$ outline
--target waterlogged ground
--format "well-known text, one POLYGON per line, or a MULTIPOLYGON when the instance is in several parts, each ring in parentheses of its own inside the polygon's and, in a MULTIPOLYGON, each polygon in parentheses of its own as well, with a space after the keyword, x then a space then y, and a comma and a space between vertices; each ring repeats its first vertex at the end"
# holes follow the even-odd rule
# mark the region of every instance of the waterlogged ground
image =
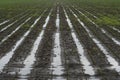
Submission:
POLYGON ((23 11, 12 15, 15 16, 8 19, 0 19, 0 80, 120 80, 120 28, 116 27, 108 26, 107 28, 103 26, 104 27, 100 27, 93 19, 97 19, 98 17, 88 11, 84 11, 76 7, 72 6, 65 6, 59 3, 54 4, 54 6, 50 7, 46 7, 41 10, 41 11, 36 10, 30 11, 32 10, 23 11))

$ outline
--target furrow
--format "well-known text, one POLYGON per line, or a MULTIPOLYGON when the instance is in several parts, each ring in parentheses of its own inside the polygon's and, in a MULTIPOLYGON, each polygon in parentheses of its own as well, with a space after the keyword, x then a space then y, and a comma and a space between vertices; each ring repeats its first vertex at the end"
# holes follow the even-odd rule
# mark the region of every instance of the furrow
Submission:
MULTIPOLYGON (((80 21, 80 24, 81 22, 83 27, 84 25, 84 27, 88 33, 89 35, 100 49, 102 52, 103 50, 103 52, 105 55, 107 59, 112 66, 111 65, 111 69, 115 69, 118 73, 120 72, 120 68, 119 64, 109 53, 106 49, 101 43, 101 41, 97 39, 94 35, 90 34, 91 31, 88 29, 80 19, 79 20, 76 14, 76 18, 80 21)), ((74 12, 73 13, 75 16, 74 12)), ((105 31, 104 30, 104 32, 105 32, 105 31)))
MULTIPOLYGON (((119 57, 120 56, 118 51, 120 50, 120 48, 119 48, 120 46, 119 46, 119 41, 118 41, 110 36, 108 36, 107 34, 104 34, 104 31, 102 31, 102 28, 99 28, 99 26, 91 20, 88 17, 82 13, 83 16, 86 16, 86 19, 88 19, 89 20, 89 22, 87 21, 85 22, 87 26, 88 25, 88 26, 91 25, 92 27, 88 27, 96 35, 97 38, 102 41, 101 42, 102 44, 104 43, 106 48, 107 48, 108 51, 110 51, 110 52, 117 61, 119 61, 119 57), (94 29, 91 28, 94 27, 94 29), (90 23, 90 22, 92 22, 90 23), (88 24, 90 24, 88 25, 88 24), (86 23, 87 22, 87 23, 86 23), (91 24, 92 23, 92 24, 91 24), (97 32, 97 33, 96 33, 97 32)), ((78 11, 79 13, 81 13, 79 10, 76 9, 76 11, 78 11)))
POLYGON ((110 55, 108 51, 101 43, 101 41, 96 38, 93 34, 85 25, 78 17, 72 10, 70 10, 74 16, 75 16, 78 21, 84 28, 87 32, 88 34, 94 42, 94 44, 95 42, 98 47, 104 54, 108 61, 112 66, 110 67, 106 67, 106 69, 112 70, 116 69, 114 70, 119 73, 119 66, 120 68, 118 61, 117 61, 110 55))
POLYGON ((85 55, 85 53, 83 52, 85 52, 83 47, 79 41, 74 31, 73 26, 65 10, 64 10, 67 20, 69 26, 70 26, 72 33, 71 34, 75 43, 77 47, 78 52, 80 56, 80 60, 83 65, 84 71, 85 69, 85 74, 91 75, 95 75, 95 72, 93 67, 89 65, 91 65, 91 64, 85 55))
POLYGON ((0 26, 10 21, 8 20, 3 21, 5 22, 0 23, 0 26))
MULTIPOLYGON (((108 37, 112 39, 115 44, 120 45, 120 41, 119 41, 112 36, 102 28, 101 29, 100 28, 101 32, 108 36, 108 37)), ((99 28, 99 26, 89 18, 84 14, 80 11, 78 12, 87 18, 87 19, 97 27, 99 28)), ((78 11, 77 8, 76 10, 78 11)), ((92 16, 93 16, 93 15, 92 14, 92 16)))
MULTIPOLYGON (((32 67, 32 66, 36 60, 36 59, 35 55, 41 42, 41 40, 43 37, 45 30, 44 30, 46 27, 49 21, 52 10, 51 10, 45 21, 45 24, 43 25, 43 29, 39 34, 33 45, 31 52, 30 50, 30 55, 26 58, 23 64, 25 65, 24 68, 22 68, 18 74, 20 74, 20 78, 23 79, 28 78, 27 77, 27 75, 30 74, 32 67)), ((26 79, 26 80, 27 80, 28 79, 26 79)))
POLYGON ((10 22, 11 20, 15 18, 16 20, 16 17, 20 16, 28 11, 24 11, 26 12, 23 12, 11 18, 6 20, 1 23, 0 22, 0 26, 5 25, 5 24, 10 22))
POLYGON ((16 20, 13 22, 9 24, 0 30, 0 33, 6 30, 12 26, 14 24, 23 18, 29 14, 25 15, 21 17, 17 20, 16 20))
POLYGON ((64 72, 63 69, 64 71, 63 65, 62 67, 61 53, 60 39, 60 32, 59 34, 60 30, 59 32, 60 24, 59 11, 59 7, 57 7, 57 12, 56 25, 57 30, 55 34, 54 35, 55 39, 54 37, 54 42, 53 55, 54 55, 52 63, 51 62, 53 72, 51 73, 54 75, 60 76, 60 77, 56 77, 55 79, 53 77, 53 80, 65 80, 67 80, 62 77, 61 76, 64 72))
POLYGON ((55 10, 56 12, 56 8, 54 5, 54 7, 51 11, 51 15, 50 13, 49 17, 46 18, 46 23, 43 25, 42 30, 43 31, 44 31, 42 39, 39 46, 38 45, 38 49, 35 55, 36 60, 35 61, 33 65, 32 63, 32 68, 30 76, 28 78, 29 80, 38 79, 42 80, 46 80, 53 79, 51 78, 55 75, 52 74, 51 65, 52 59, 53 49, 54 45, 53 45, 54 43, 53 38, 54 40, 53 36, 56 28, 55 25, 56 14, 55 10))
POLYGON ((80 57, 79 57, 80 55, 78 54, 77 47, 74 41, 71 33, 72 33, 69 25, 68 24, 67 19, 65 15, 63 7, 60 6, 60 22, 61 20, 60 25, 60 33, 61 35, 60 40, 61 46, 60 44, 61 48, 61 53, 62 63, 65 69, 64 70, 64 74, 63 76, 69 80, 79 79, 83 80, 81 79, 85 79, 84 76, 79 76, 81 75, 85 75, 84 72, 84 68, 83 70, 82 63, 80 61, 80 57))
POLYGON ((2 40, 0 43, 0 45, 3 43, 10 37, 20 29, 21 27, 22 26, 31 19, 31 18, 32 17, 28 18, 25 22, 20 25, 13 31, 11 31, 13 32, 8 35, 3 39, 2 40))
POLYGON ((120 33, 120 30, 115 27, 111 27, 111 28, 119 33, 120 33))
POLYGON ((106 30, 102 28, 101 31, 105 34, 110 38, 112 39, 114 43, 120 46, 120 41, 117 40, 113 37, 107 32, 106 31, 106 30))
POLYGON ((24 40, 28 34, 29 34, 31 30, 40 18, 39 16, 38 20, 37 18, 34 23, 26 33, 22 36, 20 40, 17 41, 15 45, 14 45, 12 50, 5 54, 7 55, 5 56, 0 59, 0 65, 1 63, 0 68, 1 73, 2 72, 5 65, 7 64, 14 54, 14 52, 20 45, 24 40))

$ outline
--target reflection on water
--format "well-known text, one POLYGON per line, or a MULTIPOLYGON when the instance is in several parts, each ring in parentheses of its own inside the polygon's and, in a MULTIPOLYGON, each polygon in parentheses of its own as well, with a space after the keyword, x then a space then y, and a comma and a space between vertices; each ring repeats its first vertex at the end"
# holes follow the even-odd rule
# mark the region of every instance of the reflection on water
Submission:
POLYGON ((120 46, 120 41, 117 40, 109 34, 102 28, 101 27, 101 31, 105 34, 110 38, 114 41, 113 42, 120 46))
POLYGON ((2 29, 0 31, 1 32, 5 31, 7 29, 11 26, 19 20, 17 20, 15 21, 2 29))
MULTIPOLYGON (((59 29, 60 25, 59 12, 59 8, 57 8, 57 15, 56 24, 57 30, 54 37, 55 37, 54 46, 54 47, 53 51, 55 56, 53 58, 53 62, 51 63, 53 72, 51 73, 54 75, 60 76, 65 72, 63 70, 65 69, 62 67, 61 56, 61 51, 60 40, 60 36, 59 29)), ((53 78, 53 80, 67 80, 62 77, 55 77, 57 78, 53 78)))
MULTIPOLYGON (((40 43, 43 37, 45 30, 43 29, 40 33, 36 40, 35 41, 32 49, 29 56, 28 56, 24 62, 25 67, 20 70, 19 75, 20 73, 20 78, 24 78, 23 79, 28 77, 26 75, 30 74, 31 70, 33 69, 32 66, 36 60, 35 55, 35 54, 37 51, 40 43)), ((52 11, 52 9, 46 19, 45 24, 44 23, 43 28, 47 28, 46 27, 50 19, 50 16, 52 11)), ((39 20, 41 18, 40 16, 39 20)), ((36 21, 36 23, 37 23, 37 22, 36 21)))
POLYGON ((10 21, 8 20, 5 21, 1 23, 0 22, 0 26, 10 21))
POLYGON ((112 29, 118 32, 119 34, 120 32, 120 30, 114 27, 112 27, 112 29))
MULTIPOLYGON (((85 71, 84 70, 85 74, 94 75, 95 75, 94 69, 91 65, 90 67, 90 62, 89 61, 85 55, 83 47, 80 42, 75 33, 76 32, 73 32, 71 34, 75 43, 77 47, 78 53, 80 54, 79 58, 80 56, 80 60, 83 65, 83 67, 85 71)), ((72 31, 75 31, 71 29, 73 29, 73 26, 65 10, 64 8, 64 10, 67 20, 68 24, 71 30, 72 31)), ((74 15, 76 16, 75 13, 74 15)))
MULTIPOLYGON (((27 32, 22 36, 20 40, 17 41, 15 45, 14 45, 12 50, 7 53, 6 54, 5 56, 0 59, 0 72, 2 72, 2 71, 6 64, 7 64, 14 54, 14 52, 19 46, 23 41, 25 38, 25 36, 29 35, 27 33, 26 35, 27 32)), ((29 18, 24 22, 26 22, 31 19, 29 18)))
POLYGON ((20 25, 13 31, 3 39, 2 40, 0 43, 0 45, 4 42, 16 32, 27 22, 31 19, 31 18, 32 17, 28 18, 25 22, 20 25))
MULTIPOLYGON (((114 69, 119 73, 120 73, 120 68, 119 64, 110 54, 107 50, 101 43, 98 39, 96 39, 94 35, 91 34, 91 32, 84 24, 78 17, 76 17, 80 23, 84 28, 92 39, 100 49, 105 55, 108 61, 112 66, 109 68, 114 69)), ((104 33, 105 33, 107 32, 103 29, 100 30, 104 33)), ((82 15, 86 16, 82 13, 81 11, 82 15)), ((74 14, 74 15, 78 16, 75 14, 74 14)), ((90 20, 87 16, 86 18, 88 18, 90 20)), ((95 24, 94 21, 93 23, 95 24)), ((80 11, 79 10, 79 12, 80 12, 80 11)), ((92 20, 91 19, 91 21, 92 21, 92 20)), ((97 24, 96 23, 96 25, 97 25, 97 24)), ((108 34, 108 36, 109 36, 109 35, 108 34)), ((112 37, 112 39, 113 39, 113 38, 112 37)))

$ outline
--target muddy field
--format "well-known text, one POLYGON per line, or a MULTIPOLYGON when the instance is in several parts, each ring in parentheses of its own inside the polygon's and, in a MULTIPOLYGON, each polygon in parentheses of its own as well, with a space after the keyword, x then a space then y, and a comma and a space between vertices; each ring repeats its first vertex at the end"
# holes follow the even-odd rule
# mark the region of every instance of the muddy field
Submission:
MULTIPOLYGON (((85 8, 70 4, 66 5, 66 3, 56 1, 54 4, 52 2, 47 4, 43 7, 44 4, 34 6, 34 8, 26 9, 18 9, 20 10, 14 9, 0 9, 0 80, 120 80, 120 28, 118 23, 116 21, 116 25, 105 23, 103 24, 100 23, 103 15, 106 16, 107 13, 103 10, 99 11, 97 7, 93 8, 92 9, 90 5, 89 8, 85 8)), ((116 14, 109 11, 108 14, 116 14)))

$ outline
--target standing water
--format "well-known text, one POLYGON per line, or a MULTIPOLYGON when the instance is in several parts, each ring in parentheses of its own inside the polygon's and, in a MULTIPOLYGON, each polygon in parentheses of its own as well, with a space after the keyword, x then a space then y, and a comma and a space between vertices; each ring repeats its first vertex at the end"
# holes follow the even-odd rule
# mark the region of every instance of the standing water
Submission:
POLYGON ((83 67, 85 71, 84 70, 85 74, 94 75, 95 75, 95 72, 93 67, 91 66, 89 65, 91 65, 89 61, 85 55, 85 53, 83 47, 80 42, 75 33, 72 29, 73 29, 73 26, 65 10, 64 8, 64 10, 67 20, 68 24, 72 32, 73 31, 72 33, 71 33, 74 41, 77 47, 78 52, 80 55, 80 60, 83 65, 83 67))
POLYGON ((114 27, 111 27, 111 28, 119 33, 120 33, 120 30, 114 27))
MULTIPOLYGON (((63 77, 60 77, 64 72, 63 71, 64 68, 62 67, 61 58, 61 52, 60 39, 59 26, 60 28, 59 24, 60 26, 59 12, 59 8, 57 8, 57 17, 56 22, 57 32, 55 34, 55 40, 53 52, 54 52, 55 57, 53 57, 52 68, 53 72, 53 76, 54 75, 60 76, 58 77, 56 77, 55 80, 67 80, 62 78, 63 77)), ((54 79, 53 78, 53 80, 54 80, 54 79)))
MULTIPOLYGON (((0 59, 0 72, 2 72, 2 71, 5 66, 9 61, 12 57, 14 53, 14 52, 19 46, 23 41, 25 38, 25 36, 27 36, 26 32, 23 36, 22 38, 21 36, 21 39, 17 41, 15 45, 14 45, 12 50, 7 53, 6 54, 5 56, 0 59)), ((28 19, 29 19, 29 18, 28 17, 28 19)), ((28 20, 27 19, 27 21, 28 21, 28 20)), ((26 22, 26 21, 25 20, 25 22, 26 22)))
POLYGON ((0 30, 0 32, 2 32, 9 28, 10 27, 18 21, 26 16, 27 15, 25 15, 21 17, 17 20, 16 20, 10 24, 0 30))
POLYGON ((2 29, 0 31, 1 32, 5 31, 7 29, 15 23, 17 22, 17 20, 15 21, 2 29))
POLYGON ((39 46, 44 34, 45 30, 44 27, 45 29, 49 21, 52 10, 51 11, 46 19, 44 26, 43 24, 43 29, 39 34, 39 35, 35 41, 33 45, 32 49, 29 56, 28 56, 24 62, 25 66, 25 67, 20 70, 19 75, 20 73, 20 78, 25 79, 23 80, 28 80, 26 79, 28 74, 30 74, 31 70, 33 69, 32 66, 36 60, 35 55, 35 54, 37 51, 39 46))
POLYGON ((4 42, 16 32, 27 22, 31 19, 31 17, 29 18, 23 23, 17 27, 17 28, 4 38, 2 40, 0 43, 0 45, 4 42))
MULTIPOLYGON (((96 44, 105 55, 108 61, 112 66, 109 68, 114 69, 119 73, 120 72, 120 68, 119 64, 109 53, 106 49, 101 43, 98 39, 96 39, 94 35, 91 34, 91 32, 84 24, 77 16, 72 10, 71 11, 75 17, 76 17, 78 21, 84 28, 87 32, 88 34, 91 38, 96 44)), ((104 31, 103 31, 104 33, 106 32, 104 31)))
MULTIPOLYGON (((109 34, 104 30, 102 29, 104 28, 100 28, 100 30, 110 38, 114 41, 112 42, 115 42, 115 44, 120 45, 120 41, 117 40, 109 34)), ((80 11, 76 9, 77 11, 85 17, 98 28, 99 28, 99 26, 89 18, 84 14, 80 11)), ((81 24, 82 24, 82 23, 81 22, 81 24)), ((114 27, 114 29, 115 29, 115 28, 114 27)))
POLYGON ((101 31, 105 34, 110 38, 114 41, 113 42, 120 46, 120 41, 117 40, 109 34, 102 28, 101 31))
POLYGON ((0 22, 0 26, 10 21, 8 20, 5 21, 1 23, 0 22))

